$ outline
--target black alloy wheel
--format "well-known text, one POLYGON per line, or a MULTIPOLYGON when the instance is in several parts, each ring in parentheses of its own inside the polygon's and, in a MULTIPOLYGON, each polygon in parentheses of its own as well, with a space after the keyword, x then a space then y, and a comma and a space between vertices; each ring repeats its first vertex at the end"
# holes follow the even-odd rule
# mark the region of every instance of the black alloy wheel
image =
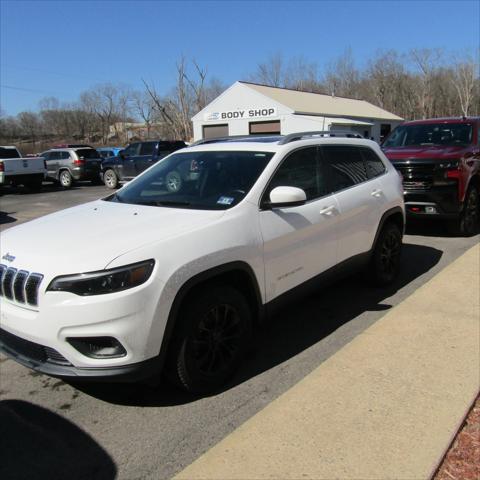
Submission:
POLYGON ((235 359, 241 347, 242 339, 242 332, 240 316, 238 311, 230 305, 226 304, 218 304, 204 314, 192 336, 192 355, 197 364, 199 371, 205 375, 217 375, 228 368, 229 364, 235 359))
POLYGON ((237 290, 228 286, 212 286, 208 288, 202 288, 186 298, 184 308, 181 309, 177 325, 169 349, 167 361, 167 375, 176 385, 187 391, 197 393, 210 393, 215 391, 227 382, 234 374, 249 347, 252 331, 252 323, 250 309, 243 295, 237 290))
POLYGON ((397 225, 389 222, 381 231, 378 238, 373 252, 368 274, 372 282, 379 286, 385 286, 390 284, 395 280, 399 273, 402 248, 402 235, 397 225))

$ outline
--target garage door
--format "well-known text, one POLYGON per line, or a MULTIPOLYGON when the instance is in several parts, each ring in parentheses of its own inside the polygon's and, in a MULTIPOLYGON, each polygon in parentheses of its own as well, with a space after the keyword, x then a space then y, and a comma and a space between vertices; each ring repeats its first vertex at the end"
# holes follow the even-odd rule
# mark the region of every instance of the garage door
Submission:
POLYGON ((203 126, 203 139, 208 139, 221 137, 228 136, 229 134, 228 124, 223 124, 221 125, 213 125, 203 126))
POLYGON ((249 125, 249 131, 251 135, 260 134, 280 134, 280 121, 274 121, 270 122, 251 122, 249 125))

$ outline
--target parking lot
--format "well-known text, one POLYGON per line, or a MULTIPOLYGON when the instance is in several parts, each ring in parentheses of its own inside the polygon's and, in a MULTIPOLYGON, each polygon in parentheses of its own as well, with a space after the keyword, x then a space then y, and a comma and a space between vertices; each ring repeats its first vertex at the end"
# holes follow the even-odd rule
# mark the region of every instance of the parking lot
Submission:
MULTIPOLYGON (((270 321, 262 329, 250 356, 232 382, 219 394, 201 399, 179 392, 164 381, 160 386, 132 385, 69 384, 31 371, 4 357, 0 358, 0 421, 4 432, 0 441, 0 451, 10 460, 0 469, 15 465, 15 478, 32 478, 42 476, 39 472, 51 472, 54 464, 58 478, 152 478, 168 478, 181 470, 244 422, 302 379, 450 263, 478 242, 479 236, 468 238, 451 237, 441 224, 416 224, 408 225, 405 241, 401 276, 392 288, 373 289, 365 285, 360 277, 349 278, 292 305, 270 321)), ((0 226, 3 230, 55 211, 106 196, 111 191, 105 187, 82 183, 67 191, 47 183, 41 193, 31 193, 21 188, 4 190, 0 202, 0 226)))

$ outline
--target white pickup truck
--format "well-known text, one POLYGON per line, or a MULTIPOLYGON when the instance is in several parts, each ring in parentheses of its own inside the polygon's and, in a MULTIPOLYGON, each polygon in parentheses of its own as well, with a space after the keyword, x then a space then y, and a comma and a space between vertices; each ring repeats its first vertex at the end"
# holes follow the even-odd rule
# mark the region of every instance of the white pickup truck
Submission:
POLYGON ((29 157, 23 158, 17 148, 13 146, 0 146, 0 186, 5 185, 23 185, 33 190, 39 190, 45 177, 46 173, 45 160, 41 157, 29 157))

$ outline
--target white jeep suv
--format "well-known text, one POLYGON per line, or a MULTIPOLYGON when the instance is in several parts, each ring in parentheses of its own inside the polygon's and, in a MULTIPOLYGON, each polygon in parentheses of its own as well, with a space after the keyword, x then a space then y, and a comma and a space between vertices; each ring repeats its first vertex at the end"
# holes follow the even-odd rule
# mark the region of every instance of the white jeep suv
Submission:
POLYGON ((337 133, 305 132, 286 136, 231 138, 204 142, 178 151, 166 157, 112 195, 96 201, 54 213, 10 229, 2 235, 0 259, 1 291, 0 351, 28 367, 56 377, 98 380, 142 380, 166 371, 169 377, 189 391, 208 391, 219 387, 232 376, 252 341, 256 325, 294 292, 316 285, 316 281, 353 269, 364 268, 376 284, 392 283, 398 272, 405 218, 401 179, 375 142, 337 133), (181 169, 183 164, 196 167, 198 175, 175 192, 168 191, 163 180, 169 172, 181 169))

